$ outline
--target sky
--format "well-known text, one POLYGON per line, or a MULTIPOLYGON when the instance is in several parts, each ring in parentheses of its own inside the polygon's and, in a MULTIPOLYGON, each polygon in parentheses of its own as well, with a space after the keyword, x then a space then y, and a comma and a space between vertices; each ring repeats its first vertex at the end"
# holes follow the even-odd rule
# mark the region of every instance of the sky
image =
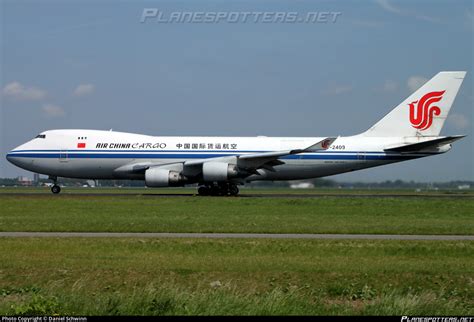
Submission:
POLYGON ((185 1, 26 1, 0 0, 0 178, 31 174, 8 163, 4 157, 7 152, 45 130, 63 128, 108 129, 153 135, 270 136, 324 136, 356 134, 366 130, 428 79, 443 70, 465 70, 467 74, 444 128, 442 135, 467 134, 467 138, 460 141, 447 154, 331 177, 341 181, 415 180, 424 182, 458 180, 474 180, 473 106, 474 102, 473 63, 473 1, 401 1, 385 0, 363 1, 229 1, 223 0, 185 1), (319 21, 301 22, 251 20, 232 22, 224 19, 208 23, 201 21, 170 22, 170 16, 175 13, 258 12, 296 13, 300 18, 315 12, 329 12, 335 19, 319 16, 319 21), (143 22, 144 8, 162 12, 161 21, 147 16, 143 22))

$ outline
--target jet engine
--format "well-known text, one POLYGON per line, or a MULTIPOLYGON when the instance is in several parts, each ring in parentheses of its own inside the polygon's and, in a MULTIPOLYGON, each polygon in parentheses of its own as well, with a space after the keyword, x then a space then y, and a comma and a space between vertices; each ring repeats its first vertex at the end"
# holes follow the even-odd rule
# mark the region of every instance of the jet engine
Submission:
POLYGON ((185 177, 180 174, 182 173, 175 171, 161 168, 157 167, 153 167, 145 170, 145 182, 146 186, 151 187, 161 187, 176 186, 183 185, 185 181, 185 177))
POLYGON ((229 180, 227 179, 238 177, 239 173, 237 165, 223 162, 204 162, 202 168, 202 172, 204 181, 209 182, 219 182, 229 180))

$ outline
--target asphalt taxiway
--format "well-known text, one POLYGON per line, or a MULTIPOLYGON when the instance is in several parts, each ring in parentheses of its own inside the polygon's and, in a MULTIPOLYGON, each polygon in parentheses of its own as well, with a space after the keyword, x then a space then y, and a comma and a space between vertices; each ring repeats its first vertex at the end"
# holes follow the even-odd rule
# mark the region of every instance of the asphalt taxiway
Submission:
MULTIPOLYGON (((325 197, 348 198, 444 198, 467 199, 474 199, 474 194, 427 194, 412 193, 410 194, 404 193, 396 194, 398 193, 385 194, 375 193, 371 194, 367 193, 362 194, 342 193, 326 193, 308 194, 304 193, 300 194, 296 193, 267 193, 257 194, 246 193, 233 196, 228 198, 312 198, 325 197)), ((162 198, 163 197, 169 198, 192 197, 200 197, 199 195, 190 193, 175 193, 177 194, 154 193, 73 193, 64 192, 56 195, 51 193, 19 192, 1 192, 0 196, 24 196, 41 198, 50 197, 85 197, 134 197, 138 196, 162 198)))

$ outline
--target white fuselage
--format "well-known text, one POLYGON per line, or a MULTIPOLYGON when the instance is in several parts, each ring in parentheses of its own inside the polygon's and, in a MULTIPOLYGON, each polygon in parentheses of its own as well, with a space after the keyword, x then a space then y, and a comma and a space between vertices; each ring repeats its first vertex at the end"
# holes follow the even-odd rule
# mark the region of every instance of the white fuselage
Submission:
MULTIPOLYGON (((109 131, 87 130, 52 130, 41 133, 45 137, 38 137, 12 150, 6 157, 10 162, 26 170, 55 177, 63 177, 97 179, 144 179, 144 172, 134 172, 129 170, 142 164, 167 165, 173 166, 187 161, 227 157, 231 159, 241 155, 305 148, 325 138, 323 137, 160 137, 109 131)), ((407 160, 445 152, 450 149, 449 145, 429 151, 410 153, 385 152, 384 149, 403 144, 416 143, 425 138, 409 137, 365 137, 357 136, 339 137, 324 151, 283 156, 279 160, 283 162, 272 169, 258 168, 257 173, 249 175, 242 181, 267 180, 292 180, 321 177, 407 160)))

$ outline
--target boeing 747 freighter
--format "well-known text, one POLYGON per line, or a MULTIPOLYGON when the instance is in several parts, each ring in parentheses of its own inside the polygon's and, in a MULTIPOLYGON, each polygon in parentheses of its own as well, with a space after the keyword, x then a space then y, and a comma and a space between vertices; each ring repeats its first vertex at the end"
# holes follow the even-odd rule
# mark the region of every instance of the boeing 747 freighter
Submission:
POLYGON ((353 136, 341 137, 178 137, 152 136, 111 131, 87 130, 50 130, 41 133, 31 140, 15 148, 6 155, 8 161, 21 168, 48 176, 55 182, 51 189, 56 195, 61 190, 57 182, 58 177, 93 179, 121 179, 144 180, 147 187, 159 187, 182 186, 188 184, 199 184, 198 193, 202 195, 238 195, 238 186, 256 180, 295 180, 321 177, 444 153, 451 149, 451 143, 465 136, 439 136, 441 130, 465 76, 466 72, 452 72, 440 72, 365 132, 353 136))

